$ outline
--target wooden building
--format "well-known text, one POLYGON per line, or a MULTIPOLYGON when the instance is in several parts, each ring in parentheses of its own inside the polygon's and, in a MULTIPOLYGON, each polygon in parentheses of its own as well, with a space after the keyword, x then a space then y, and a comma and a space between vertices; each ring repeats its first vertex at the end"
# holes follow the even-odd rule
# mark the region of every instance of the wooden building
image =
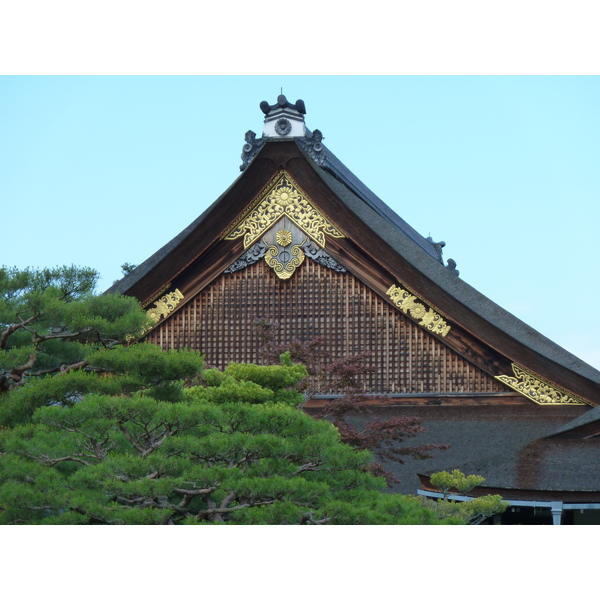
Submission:
MULTIPOLYGON (((264 317, 278 322, 279 342, 325 337, 327 350, 333 359, 369 350, 372 372, 363 379, 366 392, 388 395, 372 412, 421 417, 427 430, 418 442, 451 444, 451 449, 425 462, 408 462, 397 470, 402 492, 434 495, 427 473, 456 468, 486 477, 486 483, 474 493, 501 493, 512 505, 503 522, 600 522, 600 407, 600 373, 514 317, 461 280, 454 261, 444 262, 441 244, 421 236, 364 185, 323 145, 321 132, 306 129, 304 102, 289 103, 282 94, 274 105, 261 103, 265 123, 262 138, 249 130, 243 148, 241 174, 225 192, 185 230, 109 290, 137 297, 157 322, 146 339, 165 348, 195 348, 205 354, 208 364, 223 368, 230 362, 260 362, 260 341, 253 322, 264 317)), ((317 390, 307 407, 324 401, 337 390, 312 382, 317 390)))

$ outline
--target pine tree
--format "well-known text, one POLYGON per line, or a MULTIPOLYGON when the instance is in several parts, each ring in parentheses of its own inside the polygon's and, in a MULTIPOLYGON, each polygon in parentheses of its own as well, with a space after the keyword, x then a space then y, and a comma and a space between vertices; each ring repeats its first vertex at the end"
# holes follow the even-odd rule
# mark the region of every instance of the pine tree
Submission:
MULTIPOLYGON (((0 431, 0 523, 73 524, 411 524, 458 523, 457 519, 443 520, 416 499, 380 492, 386 481, 369 473, 371 452, 357 450, 341 442, 339 431, 329 422, 313 419, 298 408, 304 397, 292 387, 306 375, 306 369, 285 357, 283 365, 265 366, 233 364, 223 371, 204 370, 200 386, 182 387, 175 403, 154 398, 150 389, 125 396, 91 395, 70 406, 45 406, 36 411, 31 423, 0 431)), ((139 357, 131 359, 131 364, 139 364, 139 357)))
POLYGON ((222 523, 275 524, 382 524, 460 522, 457 518, 443 519, 416 499, 382 492, 386 480, 375 475, 371 452, 359 444, 347 445, 334 423, 312 418, 299 409, 305 397, 296 388, 307 375, 307 369, 284 354, 281 364, 262 366, 232 363, 226 370, 203 369, 203 358, 197 351, 165 351, 151 344, 132 343, 150 324, 135 299, 114 295, 95 295, 96 273, 89 269, 65 267, 40 270, 0 269, 0 523, 73 524, 193 524, 222 523))
POLYGON ((72 266, 37 270, 0 267, 0 395, 19 387, 34 378, 88 368, 89 356, 95 351, 111 348, 142 332, 149 320, 135 299, 119 295, 97 295, 94 290, 99 276, 93 269, 72 266))

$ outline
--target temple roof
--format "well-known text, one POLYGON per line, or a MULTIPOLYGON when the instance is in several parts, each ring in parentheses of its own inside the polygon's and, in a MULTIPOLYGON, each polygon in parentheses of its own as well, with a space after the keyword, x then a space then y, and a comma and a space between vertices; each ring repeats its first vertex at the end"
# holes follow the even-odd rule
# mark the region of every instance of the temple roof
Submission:
POLYGON ((387 265, 392 272, 406 272, 413 291, 433 305, 444 315, 459 323, 475 336, 513 361, 594 404, 600 403, 600 372, 547 338, 499 306, 461 279, 452 260, 445 264, 442 255, 444 243, 425 238, 410 226, 351 172, 322 142, 323 136, 319 130, 309 131, 304 124, 305 105, 301 100, 292 105, 282 94, 274 106, 263 101, 261 108, 265 115, 265 132, 260 139, 251 131, 246 133, 242 156, 241 174, 223 194, 183 231, 107 291, 135 295, 143 303, 189 266, 195 258, 216 242, 229 223, 222 220, 228 217, 232 219, 244 209, 268 182, 276 169, 291 166, 299 183, 326 192, 343 210, 343 218, 358 225, 356 242, 387 265))

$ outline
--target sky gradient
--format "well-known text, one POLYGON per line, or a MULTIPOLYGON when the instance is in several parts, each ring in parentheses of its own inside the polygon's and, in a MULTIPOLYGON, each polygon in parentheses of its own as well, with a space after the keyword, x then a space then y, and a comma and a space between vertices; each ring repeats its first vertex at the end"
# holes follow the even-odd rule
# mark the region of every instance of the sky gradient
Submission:
POLYGON ((273 104, 282 88, 289 101, 305 100, 307 127, 323 131, 325 145, 389 206, 425 237, 446 241, 443 257, 455 259, 462 279, 543 334, 600 369, 600 320, 595 318, 600 290, 596 260, 597 226, 600 216, 600 77, 253 76, 125 77, 24 77, 0 76, 0 203, 3 225, 0 235, 0 264, 19 267, 75 264, 97 268, 101 275, 100 292, 120 277, 122 263, 141 263, 193 221, 238 177, 244 134, 250 128, 260 136, 264 117, 258 106, 263 99, 273 104))

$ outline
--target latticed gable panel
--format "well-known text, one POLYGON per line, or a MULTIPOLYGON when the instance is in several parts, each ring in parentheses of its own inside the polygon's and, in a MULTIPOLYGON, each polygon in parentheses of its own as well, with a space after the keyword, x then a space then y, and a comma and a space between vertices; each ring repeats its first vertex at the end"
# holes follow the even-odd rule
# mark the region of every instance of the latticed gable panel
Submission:
MULTIPOLYGON (((193 348, 205 354, 208 365, 224 368, 230 362, 262 362, 259 336, 252 324, 257 318, 269 318, 280 324, 275 337, 279 343, 323 337, 330 361, 364 351, 371 353, 364 361, 375 371, 362 377, 366 391, 381 393, 461 393, 500 392, 506 389, 502 384, 460 356, 381 298, 350 273, 334 271, 308 259, 296 271, 293 277, 282 281, 263 260, 240 271, 221 275, 149 334, 148 340, 165 348, 193 348)), ((315 381, 313 386, 322 392, 335 391, 315 381)))

